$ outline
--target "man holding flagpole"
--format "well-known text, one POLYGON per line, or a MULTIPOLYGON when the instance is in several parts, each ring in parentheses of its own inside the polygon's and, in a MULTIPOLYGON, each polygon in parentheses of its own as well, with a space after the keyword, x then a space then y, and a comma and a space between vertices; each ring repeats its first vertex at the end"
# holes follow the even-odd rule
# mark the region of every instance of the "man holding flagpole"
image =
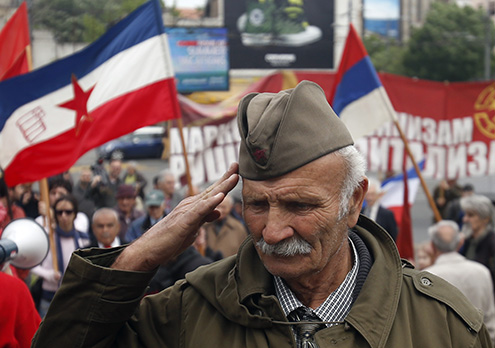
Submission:
POLYGON ((377 347, 385 348, 492 347, 482 316, 459 291, 438 277, 414 270, 410 264, 400 259, 394 242, 387 232, 359 213, 368 187, 363 159, 354 146, 352 136, 330 107, 322 89, 313 82, 303 81, 294 88, 276 93, 252 93, 244 97, 239 104, 237 117, 241 140, 238 164, 232 164, 222 178, 202 193, 185 199, 169 214, 129 246, 110 249, 88 249, 75 252, 52 304, 33 341, 33 347, 257 347, 377 347), (242 176, 243 215, 250 234, 235 255, 187 274, 185 278, 159 294, 142 298, 158 266, 172 260, 194 242, 200 226, 219 217, 218 206, 239 181, 242 176))

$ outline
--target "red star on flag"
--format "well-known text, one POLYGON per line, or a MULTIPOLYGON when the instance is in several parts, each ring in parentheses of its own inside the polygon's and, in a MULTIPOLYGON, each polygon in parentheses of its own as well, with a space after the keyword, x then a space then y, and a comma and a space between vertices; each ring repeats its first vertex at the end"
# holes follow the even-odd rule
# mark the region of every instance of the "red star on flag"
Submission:
POLYGON ((82 123, 86 121, 90 122, 94 120, 89 113, 87 109, 87 102, 95 86, 91 87, 87 92, 83 91, 76 78, 74 73, 71 78, 74 91, 74 98, 69 101, 59 105, 58 106, 72 110, 76 110, 76 118, 75 122, 76 132, 76 136, 79 134, 82 123))

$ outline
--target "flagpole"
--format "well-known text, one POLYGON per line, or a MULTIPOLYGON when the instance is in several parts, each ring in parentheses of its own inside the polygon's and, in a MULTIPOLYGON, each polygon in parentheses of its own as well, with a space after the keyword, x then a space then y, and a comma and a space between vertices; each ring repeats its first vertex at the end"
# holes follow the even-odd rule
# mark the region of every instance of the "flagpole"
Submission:
POLYGON ((40 190, 40 194, 42 202, 44 202, 46 209, 46 213, 44 216, 44 226, 47 226, 49 234, 49 242, 52 259, 53 271, 58 272, 59 271, 58 266, 58 262, 57 253, 55 247, 55 240, 53 227, 52 223, 52 219, 51 208, 49 200, 49 192, 47 179, 45 177, 39 181, 40 190))
POLYGON ((379 93, 387 106, 388 111, 392 117, 391 117, 395 125, 404 144, 405 149, 413 165, 417 175, 420 180, 421 185, 426 195, 431 208, 433 212, 436 223, 437 222, 443 219, 442 218, 435 203, 425 182, 420 169, 415 159, 409 146, 408 142, 402 129, 399 123, 392 105, 384 89, 381 89, 379 93))
MULTIPOLYGON (((189 165, 187 153, 185 141, 183 133, 183 127, 182 116, 177 118, 177 123, 179 130, 183 151, 183 155, 185 164, 186 178, 189 192, 193 192, 193 189, 189 165)), ((164 31, 161 15, 161 8, 157 0, 152 2, 155 7, 156 21, 155 21, 160 31, 164 31)), ((168 40, 163 39, 163 35, 161 41, 163 51, 168 57, 171 61, 168 45, 168 40)), ((170 67, 165 67, 168 69, 170 67)), ((180 113, 180 110, 177 111, 180 113)))
POLYGON ((193 192, 192 182, 191 178, 187 151, 184 137, 183 132, 183 125, 182 118, 177 118, 177 123, 179 130, 183 151, 183 155, 185 163, 186 177, 189 192, 193 192))

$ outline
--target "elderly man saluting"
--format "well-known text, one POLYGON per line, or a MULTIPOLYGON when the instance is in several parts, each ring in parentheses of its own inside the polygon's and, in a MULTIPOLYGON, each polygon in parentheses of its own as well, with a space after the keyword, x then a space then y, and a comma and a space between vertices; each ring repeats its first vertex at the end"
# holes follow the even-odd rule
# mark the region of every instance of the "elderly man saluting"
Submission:
POLYGON ((402 263, 392 238, 379 226, 359 213, 368 186, 363 160, 354 147, 350 134, 328 104, 321 88, 312 82, 303 81, 296 88, 275 94, 248 94, 240 103, 237 117, 242 140, 239 155, 239 165, 233 164, 221 179, 201 194, 185 199, 168 215, 132 244, 122 249, 81 251, 76 252, 66 273, 64 282, 34 340, 34 347, 58 346, 69 347, 297 347, 492 347, 481 314, 454 288, 429 273, 415 271, 408 263, 402 263), (251 234, 241 246, 237 255, 198 269, 158 295, 141 298, 157 266, 177 256, 193 242, 200 225, 218 217, 217 206, 238 181, 238 173, 243 179, 244 218, 251 234))

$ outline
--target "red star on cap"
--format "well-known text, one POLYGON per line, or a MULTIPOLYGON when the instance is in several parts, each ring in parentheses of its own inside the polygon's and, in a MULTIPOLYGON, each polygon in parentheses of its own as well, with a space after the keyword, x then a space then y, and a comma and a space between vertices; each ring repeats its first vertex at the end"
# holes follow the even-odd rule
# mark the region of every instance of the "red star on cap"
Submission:
POLYGON ((74 91, 74 98, 69 101, 59 105, 58 106, 72 110, 76 110, 76 118, 75 122, 76 130, 76 136, 79 134, 82 123, 86 121, 90 122, 94 120, 93 119, 87 110, 87 102, 95 86, 91 87, 87 92, 83 91, 76 78, 74 73, 71 78, 74 91))

